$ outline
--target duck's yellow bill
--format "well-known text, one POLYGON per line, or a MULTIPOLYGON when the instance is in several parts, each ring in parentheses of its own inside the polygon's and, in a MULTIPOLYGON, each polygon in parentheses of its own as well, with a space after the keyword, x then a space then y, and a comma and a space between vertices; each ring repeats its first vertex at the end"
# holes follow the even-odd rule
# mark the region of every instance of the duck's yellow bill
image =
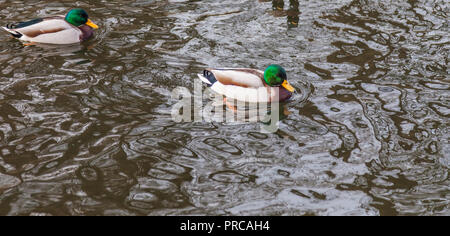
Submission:
POLYGON ((86 24, 87 25, 94 29, 98 29, 100 27, 94 23, 89 19, 88 20, 86 24))
POLYGON ((289 84, 290 83, 286 80, 285 80, 282 85, 285 89, 292 93, 295 92, 295 88, 289 84))

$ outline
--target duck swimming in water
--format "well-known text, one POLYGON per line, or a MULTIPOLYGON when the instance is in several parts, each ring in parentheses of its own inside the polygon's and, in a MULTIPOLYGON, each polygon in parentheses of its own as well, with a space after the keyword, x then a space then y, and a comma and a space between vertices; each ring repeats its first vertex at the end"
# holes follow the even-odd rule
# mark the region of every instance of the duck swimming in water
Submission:
POLYGON ((94 30, 99 28, 96 24, 91 21, 86 11, 82 9, 73 9, 65 16, 56 16, 36 19, 30 21, 13 24, 9 24, 5 27, 1 27, 12 35, 20 40, 32 43, 55 44, 73 44, 82 42, 93 36, 94 30))
POLYGON ((210 87, 214 91, 226 97, 240 101, 256 103, 271 102, 280 102, 285 101, 291 98, 295 90, 287 81, 287 75, 285 69, 278 65, 270 65, 264 72, 256 69, 207 69, 203 71, 203 74, 198 75, 200 79, 210 87))

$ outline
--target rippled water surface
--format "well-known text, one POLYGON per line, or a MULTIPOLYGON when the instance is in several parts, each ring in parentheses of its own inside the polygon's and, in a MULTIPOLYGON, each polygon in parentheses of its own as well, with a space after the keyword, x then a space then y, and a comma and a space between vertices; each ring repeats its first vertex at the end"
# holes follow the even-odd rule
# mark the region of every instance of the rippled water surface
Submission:
POLYGON ((4 33, 0 34, 0 215, 450 215, 450 154, 449 127, 450 105, 448 0, 401 0, 397 1, 345 0, 229 0, 45 1, 19 1, 0 0, 0 24, 56 14, 65 14, 70 8, 81 7, 88 10, 93 21, 101 26, 95 38, 80 45, 68 46, 24 46, 4 33), (280 129, 274 134, 259 133, 259 123, 175 123, 171 118, 171 109, 175 102, 171 97, 171 91, 180 85, 193 90, 196 74, 206 67, 249 67, 263 69, 273 62, 284 66, 294 87, 302 92, 286 105, 287 116, 280 123, 280 129))

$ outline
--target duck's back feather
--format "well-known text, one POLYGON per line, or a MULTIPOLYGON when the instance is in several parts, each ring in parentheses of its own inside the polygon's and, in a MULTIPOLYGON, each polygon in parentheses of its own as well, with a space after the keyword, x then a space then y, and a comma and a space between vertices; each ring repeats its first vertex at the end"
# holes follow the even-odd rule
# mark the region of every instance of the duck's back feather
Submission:
POLYGON ((57 17, 52 17, 34 20, 29 22, 19 23, 16 27, 11 29, 22 34, 30 38, 35 38, 43 34, 48 34, 55 33, 66 30, 71 29, 78 28, 66 22, 63 16, 55 16, 57 17))
POLYGON ((26 22, 21 22, 17 23, 9 24, 6 25, 6 28, 11 29, 18 29, 27 27, 41 22, 45 19, 42 18, 38 18, 38 19, 31 20, 26 22))

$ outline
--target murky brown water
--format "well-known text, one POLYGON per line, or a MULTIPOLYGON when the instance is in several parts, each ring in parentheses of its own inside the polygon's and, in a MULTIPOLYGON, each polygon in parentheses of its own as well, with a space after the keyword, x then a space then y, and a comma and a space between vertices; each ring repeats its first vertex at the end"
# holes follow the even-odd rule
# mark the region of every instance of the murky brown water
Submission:
MULTIPOLYGON (((284 1, 230 0, 215 1, 155 0, 123 1, 78 1, 76 6, 89 10, 92 19, 101 26, 95 38, 81 45, 56 47, 26 46, 0 33, 0 215, 336 215, 450 215, 450 156, 449 127, 450 105, 448 0, 399 1, 341 0, 324 1, 288 0, 284 1), (291 114, 282 121, 276 134, 259 134, 259 124, 192 123, 174 123, 171 118, 171 91, 179 85, 192 89, 196 73, 208 66, 263 68, 272 63, 282 64, 287 70, 293 85, 303 93, 286 106, 291 114)), ((63 14, 75 6, 72 1, 17 1, 0 0, 0 24, 53 14, 63 14)))

